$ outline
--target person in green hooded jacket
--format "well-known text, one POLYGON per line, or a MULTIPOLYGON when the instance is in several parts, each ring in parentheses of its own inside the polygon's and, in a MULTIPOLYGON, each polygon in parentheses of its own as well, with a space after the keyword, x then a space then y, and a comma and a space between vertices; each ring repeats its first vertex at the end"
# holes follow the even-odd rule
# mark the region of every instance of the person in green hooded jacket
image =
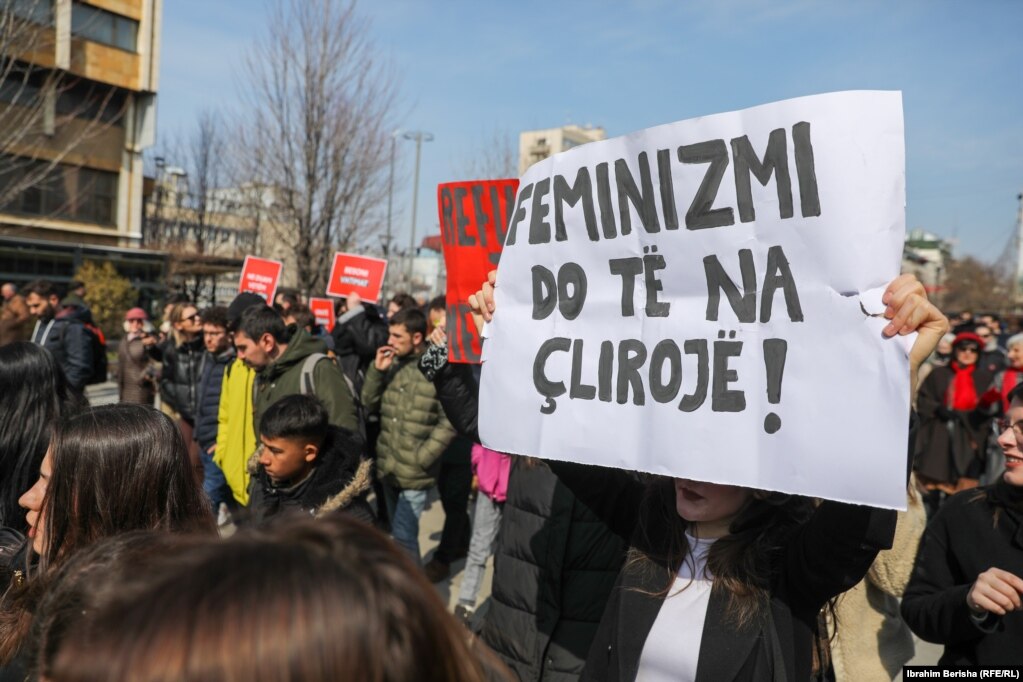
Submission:
POLYGON ((324 342, 311 336, 303 329, 286 326, 281 315, 267 305, 249 307, 241 316, 234 338, 238 358, 257 372, 253 392, 253 425, 258 438, 260 419, 267 408, 282 397, 295 394, 314 395, 321 400, 327 409, 330 424, 360 433, 358 410, 352 392, 341 371, 326 353, 324 342))

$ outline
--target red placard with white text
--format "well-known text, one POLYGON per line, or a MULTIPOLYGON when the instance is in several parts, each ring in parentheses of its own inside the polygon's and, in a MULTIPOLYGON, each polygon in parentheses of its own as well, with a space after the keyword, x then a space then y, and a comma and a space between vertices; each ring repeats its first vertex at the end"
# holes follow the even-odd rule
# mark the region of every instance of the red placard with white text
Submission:
POLYGON ((373 303, 378 302, 383 284, 387 265, 387 260, 339 252, 335 254, 328 282, 326 293, 332 296, 347 297, 353 293, 358 294, 363 300, 373 303))
POLYGON ((438 186, 438 205, 447 278, 446 304, 447 308, 446 328, 450 362, 477 363, 481 361, 482 346, 468 307, 468 296, 476 292, 491 270, 497 267, 518 186, 518 179, 490 180, 446 183, 438 186))
POLYGON ((238 293, 250 292, 258 294, 267 300, 268 304, 273 304, 274 297, 280 278, 283 265, 280 261, 261 258, 253 256, 246 256, 240 278, 238 293))
POLYGON ((314 315, 317 324, 323 326, 328 332, 332 332, 335 322, 334 307, 333 300, 326 298, 311 297, 309 300, 309 308, 314 315))

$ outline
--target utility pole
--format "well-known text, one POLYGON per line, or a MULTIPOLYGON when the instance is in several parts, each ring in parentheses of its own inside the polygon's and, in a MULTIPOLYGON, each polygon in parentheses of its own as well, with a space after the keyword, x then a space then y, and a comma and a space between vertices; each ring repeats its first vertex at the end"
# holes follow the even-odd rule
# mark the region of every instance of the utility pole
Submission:
POLYGON ((416 157, 414 177, 414 186, 411 229, 410 236, 410 246, 408 255, 407 278, 409 293, 412 294, 412 282, 416 237, 416 220, 421 152, 422 143, 431 141, 435 138, 431 133, 422 131, 411 131, 403 133, 403 138, 409 140, 416 140, 416 157))

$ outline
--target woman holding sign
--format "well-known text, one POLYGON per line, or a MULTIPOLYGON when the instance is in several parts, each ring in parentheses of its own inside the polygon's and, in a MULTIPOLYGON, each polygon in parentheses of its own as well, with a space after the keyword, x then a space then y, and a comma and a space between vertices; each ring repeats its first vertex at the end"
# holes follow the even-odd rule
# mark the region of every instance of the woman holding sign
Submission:
MULTIPOLYGON (((891 546, 896 512, 828 501, 815 505, 809 498, 689 480, 652 477, 645 483, 629 472, 551 461, 551 467, 571 489, 632 546, 589 653, 583 680, 694 680, 698 682, 738 680, 809 680, 815 668, 819 613, 829 601, 861 580, 880 549, 891 546)), ((910 354, 911 386, 919 367, 949 326, 946 319, 927 299, 922 285, 909 274, 892 280, 884 295, 887 337, 919 332, 910 354)), ((493 318, 495 273, 469 302, 484 321, 493 318)), ((898 456, 906 455, 900 444, 895 445, 898 456)))

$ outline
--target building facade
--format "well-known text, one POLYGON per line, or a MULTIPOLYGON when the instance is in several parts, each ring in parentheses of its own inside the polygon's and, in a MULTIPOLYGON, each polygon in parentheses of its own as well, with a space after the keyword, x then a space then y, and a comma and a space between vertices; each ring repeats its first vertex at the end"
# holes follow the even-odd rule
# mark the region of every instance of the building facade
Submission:
POLYGON ((558 128, 524 131, 519 135, 519 172, 520 176, 532 165, 552 155, 589 142, 602 140, 606 139, 606 132, 602 127, 567 125, 558 128))
POLYGON ((0 34, 0 51, 7 60, 0 74, 0 236, 102 247, 136 247, 142 243, 143 191, 143 150, 154 143, 161 0, 10 0, 7 11, 15 16, 14 28, 6 35, 0 34))

